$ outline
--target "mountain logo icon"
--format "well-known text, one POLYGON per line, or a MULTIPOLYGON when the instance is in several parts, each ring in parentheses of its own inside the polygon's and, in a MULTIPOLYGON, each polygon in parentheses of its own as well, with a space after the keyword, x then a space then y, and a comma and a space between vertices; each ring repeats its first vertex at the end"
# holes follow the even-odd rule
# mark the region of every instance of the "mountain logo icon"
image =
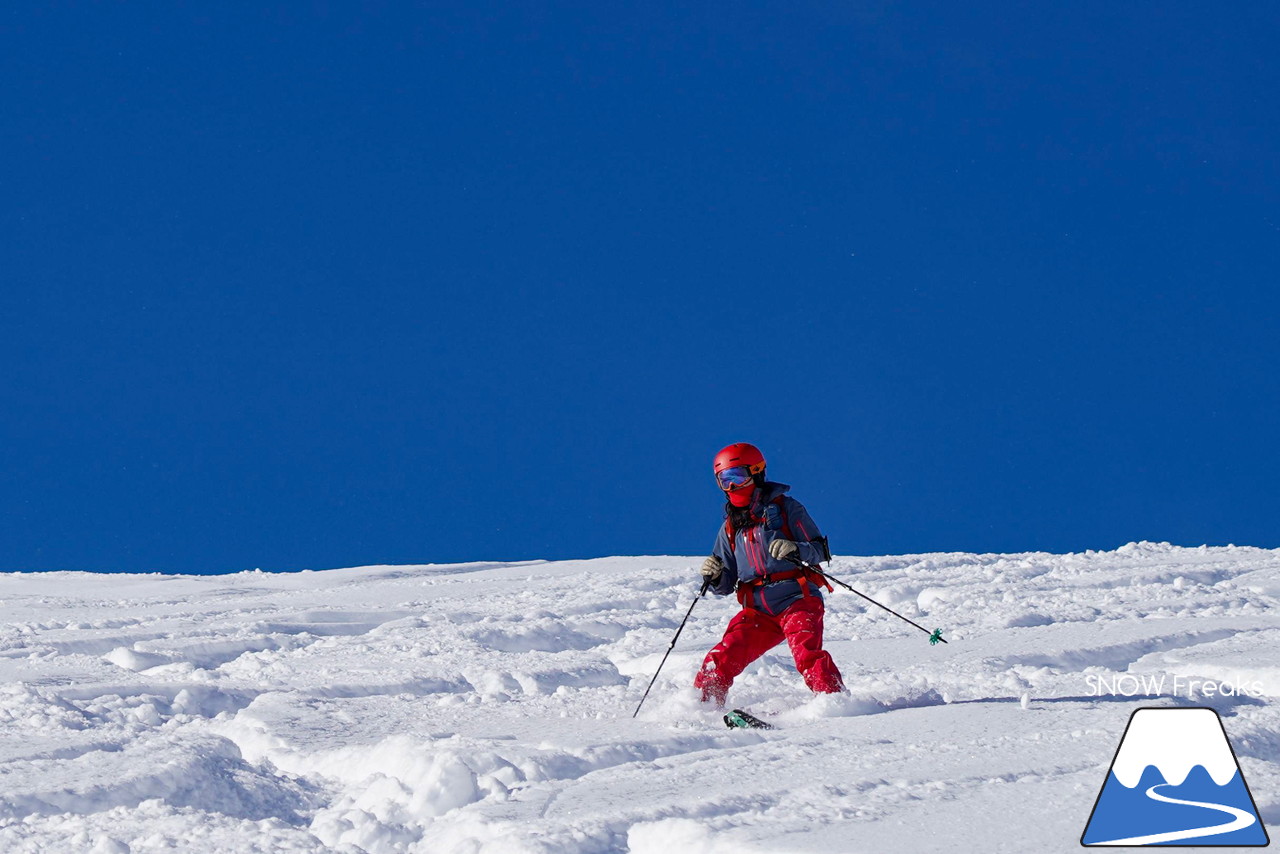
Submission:
POLYGON ((1080 841, 1083 846, 1178 846, 1263 847, 1270 841, 1218 714, 1212 708, 1141 708, 1132 714, 1080 841))

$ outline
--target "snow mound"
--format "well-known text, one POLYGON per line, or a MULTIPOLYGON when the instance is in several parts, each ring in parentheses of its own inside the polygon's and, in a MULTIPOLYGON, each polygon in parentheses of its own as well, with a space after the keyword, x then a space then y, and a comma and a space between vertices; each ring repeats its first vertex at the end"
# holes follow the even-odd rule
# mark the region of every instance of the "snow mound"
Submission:
POLYGON ((78 851, 141 854, 168 850, 452 854, 598 854, 627 852, 1072 851, 1130 712, 1141 706, 1202 704, 1221 710, 1264 817, 1280 815, 1280 725, 1273 651, 1280 634, 1280 552, 1134 542, 1110 553, 1001 555, 945 554, 835 559, 832 573, 923 624, 942 627, 950 644, 931 646, 924 634, 847 592, 827 595, 826 644, 846 677, 847 693, 815 696, 806 689, 784 644, 765 654, 736 680, 728 701, 776 723, 774 730, 732 730, 690 688, 695 672, 737 607, 729 597, 700 599, 638 716, 632 716, 697 589, 697 557, 622 557, 583 561, 356 568, 280 575, 256 572, 217 577, 107 576, 70 573, 0 575, 0 845, 4 852, 78 851), (1097 689, 1122 677, 1198 686, 1193 692, 1126 695, 1097 689), (1205 679, 1243 681, 1246 692, 1208 692, 1205 679), (1008 816, 1026 819, 1011 837, 1008 816))

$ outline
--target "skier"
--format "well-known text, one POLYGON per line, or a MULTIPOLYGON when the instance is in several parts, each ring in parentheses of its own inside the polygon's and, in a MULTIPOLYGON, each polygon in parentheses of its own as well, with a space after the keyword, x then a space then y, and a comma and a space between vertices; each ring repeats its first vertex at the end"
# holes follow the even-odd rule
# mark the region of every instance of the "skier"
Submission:
POLYGON ((735 592, 743 608, 731 619, 720 642, 707 654, 693 685, 701 692, 701 700, 723 706, 732 681, 752 662, 785 639, 807 686, 816 693, 836 693, 844 690, 842 677, 829 653, 822 649, 824 603, 820 588, 832 589, 823 577, 792 562, 795 558, 814 565, 831 558, 827 543, 802 504, 786 494, 791 487, 765 480, 765 456, 752 444, 735 443, 717 453, 713 466, 717 483, 726 494, 725 517, 711 554, 700 570, 718 596, 735 592))

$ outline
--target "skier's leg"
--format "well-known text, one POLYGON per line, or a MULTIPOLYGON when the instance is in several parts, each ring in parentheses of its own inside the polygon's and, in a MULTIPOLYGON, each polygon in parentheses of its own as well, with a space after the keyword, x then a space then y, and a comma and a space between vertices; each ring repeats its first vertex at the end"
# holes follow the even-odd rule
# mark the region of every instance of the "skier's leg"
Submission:
POLYGON ((745 608, 732 618, 720 642, 709 651, 695 679, 694 687, 700 689, 702 702, 711 701, 723 706, 729 688, 735 678, 751 663, 783 640, 784 635, 774 619, 749 608, 745 608))
POLYGON ((824 610, 823 600, 816 596, 806 596, 787 608, 779 617, 779 622, 793 654, 797 669, 803 677, 807 686, 816 693, 835 693, 844 689, 843 681, 840 673, 829 653, 822 649, 824 610))

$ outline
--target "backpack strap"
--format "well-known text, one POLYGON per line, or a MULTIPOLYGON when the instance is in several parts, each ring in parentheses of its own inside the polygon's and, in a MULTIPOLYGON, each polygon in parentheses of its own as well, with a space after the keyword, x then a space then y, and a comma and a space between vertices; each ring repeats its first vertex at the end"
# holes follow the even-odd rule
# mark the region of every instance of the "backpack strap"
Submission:
POLYGON ((781 531, 784 537, 789 540, 795 541, 789 523, 785 505, 785 495, 777 495, 770 503, 777 506, 781 523, 781 531))
MULTIPOLYGON (((797 542, 789 523, 784 494, 779 494, 768 503, 776 507, 780 522, 780 531, 786 539, 797 542)), ((807 584, 811 581, 832 592, 833 588, 824 576, 809 572, 803 572, 797 579, 805 596, 811 595, 807 584)), ((736 531, 732 523, 731 515, 726 512, 724 528, 731 555, 736 552, 736 531)), ((831 556, 826 537, 820 537, 814 540, 806 540, 819 547, 826 560, 830 560, 831 556)), ((769 578, 777 578, 781 575, 776 573, 769 578)))
MULTIPOLYGON (((802 567, 796 570, 797 574, 796 579, 801 587, 802 595, 806 597, 813 595, 810 591, 809 584, 814 583, 832 593, 834 589, 824 575, 802 567)), ((785 507, 785 495, 779 495, 771 502, 778 506, 782 523, 781 530, 786 539, 796 541, 791 531, 785 507)), ((821 538, 821 547, 829 560, 829 553, 826 549, 825 538, 821 538)), ((769 578, 790 577, 788 574, 775 574, 769 578)))
MULTIPOLYGON (((731 554, 736 552, 736 530, 733 525, 732 520, 732 514, 726 510, 724 526, 726 537, 728 541, 731 554)), ((780 496, 769 503, 774 504, 779 504, 780 510, 781 508, 779 501, 783 496, 780 496)), ((785 527, 785 511, 781 510, 781 515, 784 521, 784 530, 788 530, 785 527)), ((758 523, 766 520, 757 519, 758 523)), ((753 516, 754 519, 758 518, 753 516)))
POLYGON ((823 587, 830 592, 833 588, 825 577, 807 568, 798 568, 771 574, 766 578, 759 578, 738 585, 736 592, 739 603, 744 607, 761 610, 754 605, 755 593, 766 585, 787 580, 796 580, 800 587, 802 597, 810 597, 816 595, 810 588, 811 584, 823 587))

